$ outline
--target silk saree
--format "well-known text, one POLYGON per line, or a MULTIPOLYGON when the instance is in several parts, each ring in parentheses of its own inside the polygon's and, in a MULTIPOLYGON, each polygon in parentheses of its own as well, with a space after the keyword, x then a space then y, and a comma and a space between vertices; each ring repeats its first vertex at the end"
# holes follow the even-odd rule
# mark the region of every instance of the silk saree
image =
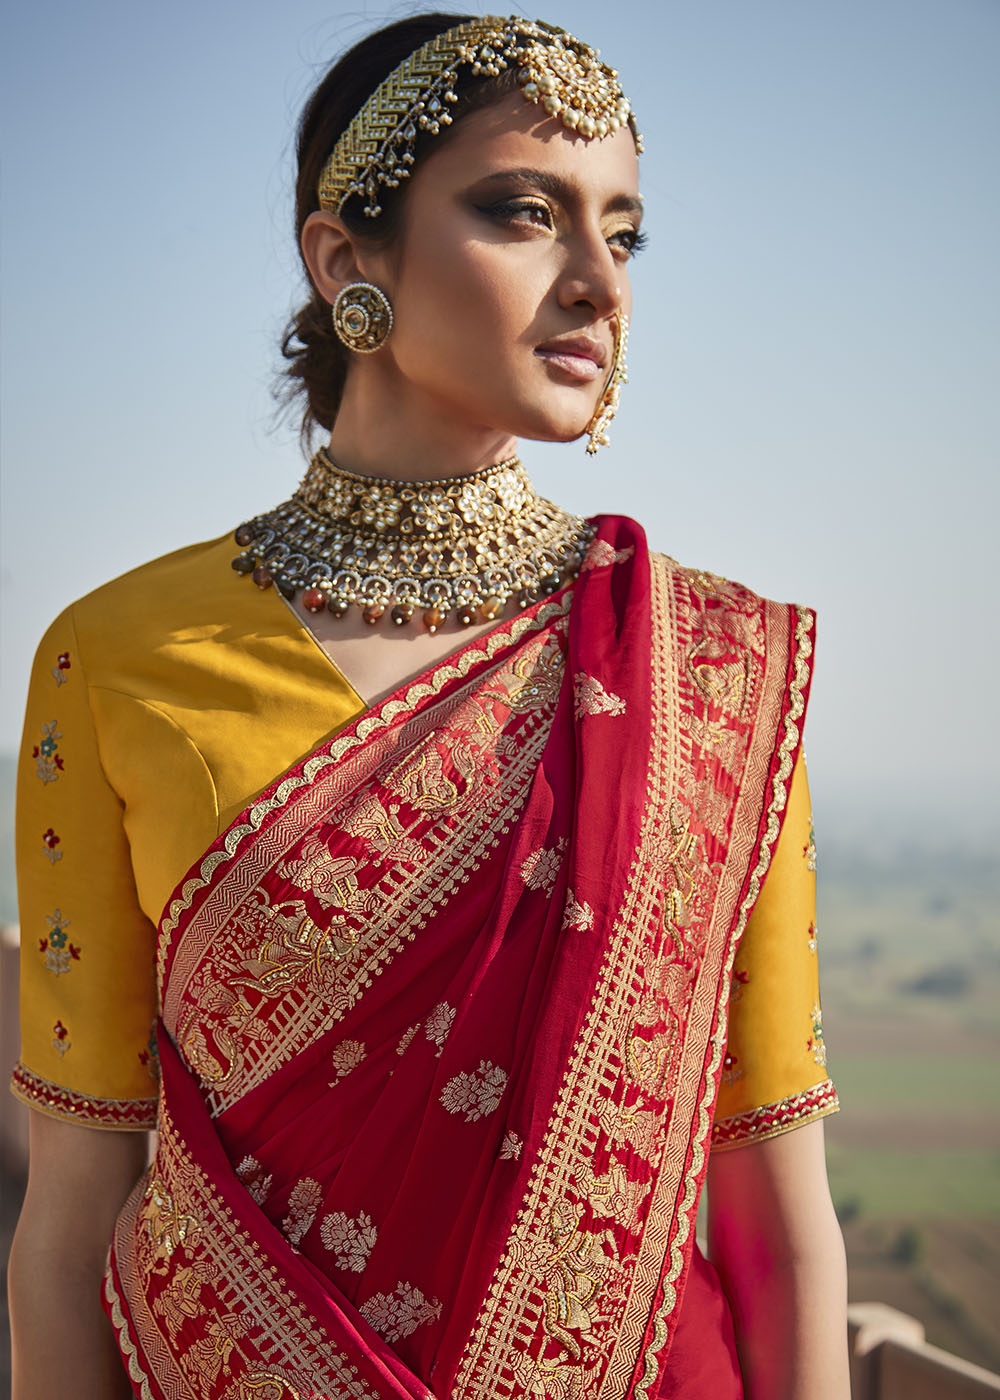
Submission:
POLYGON ((635 522, 603 516, 577 583, 494 629, 365 713, 257 797, 195 865, 169 900, 158 930, 162 1088, 156 1158, 119 1217, 104 1296, 137 1395, 225 1397, 653 1397, 669 1393, 669 1359, 694 1254, 694 1228, 726 1038, 726 1006, 733 956, 777 842, 812 673, 812 616, 650 553, 635 522))

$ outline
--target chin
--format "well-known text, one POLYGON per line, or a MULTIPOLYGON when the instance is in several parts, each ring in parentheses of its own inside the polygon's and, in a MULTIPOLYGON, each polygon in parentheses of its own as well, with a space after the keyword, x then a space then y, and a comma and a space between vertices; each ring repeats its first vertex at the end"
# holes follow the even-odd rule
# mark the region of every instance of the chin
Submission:
POLYGON ((551 412, 541 412, 536 415, 524 415, 520 426, 514 431, 517 437, 540 442, 567 443, 578 440, 585 435, 593 416, 594 409, 587 409, 585 416, 578 412, 571 414, 554 416, 551 412))

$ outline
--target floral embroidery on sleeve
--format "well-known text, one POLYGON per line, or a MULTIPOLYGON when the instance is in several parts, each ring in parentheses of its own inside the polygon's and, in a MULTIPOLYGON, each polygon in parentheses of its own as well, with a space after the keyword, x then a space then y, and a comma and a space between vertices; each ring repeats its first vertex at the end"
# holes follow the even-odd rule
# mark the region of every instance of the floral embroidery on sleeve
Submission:
POLYGON ((813 1035, 806 1041, 806 1049, 812 1053, 813 1059, 817 1065, 823 1066, 827 1065, 827 1053, 822 1025, 822 1012, 818 1002, 814 1002, 811 1014, 813 1035))
POLYGON ((817 942, 818 930, 815 920, 811 920, 808 929, 808 946, 810 953, 815 954, 817 949, 817 942))
POLYGON ((160 1075, 160 1064, 156 1030, 156 1024, 155 1019, 151 1026, 149 1036, 146 1047, 137 1053, 139 1060, 145 1067, 150 1077, 154 1082, 159 1083, 160 1075))
POLYGON ((42 841, 45 849, 45 853, 50 863, 54 865, 58 861, 62 859, 62 852, 56 849, 61 842, 61 838, 57 835, 51 826, 42 834, 42 841))
POLYGON ((57 727, 57 720, 42 725, 42 738, 39 744, 33 747, 32 756, 36 761, 36 772, 43 785, 56 781, 60 772, 64 770, 64 762, 58 751, 58 742, 63 736, 57 727))
POLYGON ((58 1020, 53 1027, 53 1038, 52 1043, 53 1047, 60 1056, 65 1055, 71 1047, 68 1028, 63 1024, 61 1020, 58 1020))
POLYGON ((64 685, 69 678, 65 673, 71 669, 70 653, 64 652, 59 654, 56 664, 52 669, 52 675, 56 682, 57 686, 64 685))
POLYGON ((71 962, 79 960, 81 955, 81 949, 70 942, 66 931, 71 921, 63 915, 61 909, 57 908, 52 915, 46 915, 46 921, 49 926, 48 936, 39 940, 39 950, 45 959, 45 965, 48 970, 58 976, 70 972, 71 962))
POLYGON ((806 861, 808 871, 815 873, 817 868, 817 849, 813 824, 810 817, 810 822, 808 842, 803 848, 803 855, 806 861))
POLYGON ((730 1086, 743 1077, 743 1069, 738 1067, 739 1063, 738 1057, 728 1052, 727 1052, 724 1059, 723 1066, 722 1082, 728 1086, 730 1086))

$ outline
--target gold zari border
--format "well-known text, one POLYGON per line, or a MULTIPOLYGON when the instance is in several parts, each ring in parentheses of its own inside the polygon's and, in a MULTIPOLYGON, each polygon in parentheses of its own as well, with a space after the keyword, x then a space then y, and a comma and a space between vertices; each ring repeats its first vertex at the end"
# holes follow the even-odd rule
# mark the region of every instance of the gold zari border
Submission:
POLYGON ((93 1096, 59 1085, 36 1074, 19 1061, 12 1072, 10 1090, 13 1096, 31 1108, 51 1116, 78 1122, 92 1128, 123 1131, 151 1130, 156 1126, 157 1098, 132 1100, 93 1096))
POLYGON ((712 1143, 713 1153, 772 1138, 834 1113, 840 1109, 839 1098, 832 1082, 827 1079, 803 1091, 716 1122, 713 1128, 712 1143))

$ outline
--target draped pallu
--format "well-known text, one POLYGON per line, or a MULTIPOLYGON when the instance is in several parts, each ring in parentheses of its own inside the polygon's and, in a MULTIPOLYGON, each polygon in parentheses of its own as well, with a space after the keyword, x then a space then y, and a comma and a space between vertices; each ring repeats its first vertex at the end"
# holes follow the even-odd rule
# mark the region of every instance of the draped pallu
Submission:
POLYGON ((176 889, 159 926, 162 1092, 157 1156, 119 1217, 104 1294, 136 1392, 144 1397, 358 1397, 592 1397, 607 1400, 660 1395, 690 1261, 723 1053, 731 961, 776 844, 808 695, 813 617, 649 552, 635 522, 603 516, 577 583, 488 633, 373 708, 279 780, 244 812, 176 889))

